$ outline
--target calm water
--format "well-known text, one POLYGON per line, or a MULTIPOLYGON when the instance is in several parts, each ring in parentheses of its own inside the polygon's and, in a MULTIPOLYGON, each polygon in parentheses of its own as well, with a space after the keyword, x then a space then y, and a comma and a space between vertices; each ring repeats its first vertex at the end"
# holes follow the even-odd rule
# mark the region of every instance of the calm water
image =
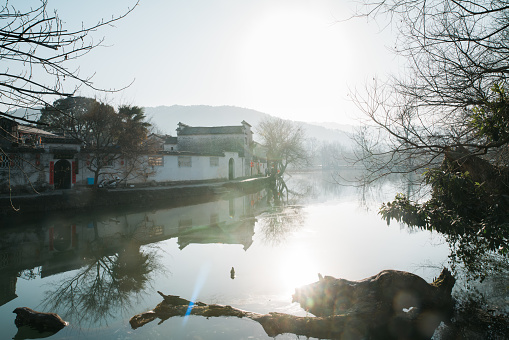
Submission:
MULTIPOLYGON (((152 309, 162 300, 157 291, 207 303, 228 304, 238 308, 261 313, 276 312, 306 315, 299 305, 291 302, 291 295, 297 287, 317 280, 317 273, 355 280, 373 275, 384 269, 409 270, 430 282, 447 262, 449 248, 440 235, 426 231, 412 230, 393 222, 389 227, 377 214, 380 203, 393 198, 396 192, 412 190, 401 181, 387 181, 369 189, 332 184, 328 173, 299 173, 287 178, 288 190, 279 195, 266 190, 241 196, 226 192, 221 200, 158 210, 64 217, 48 217, 23 225, 2 225, 0 241, 0 326, 3 338, 13 338, 17 332, 12 311, 17 307, 27 306, 36 310, 56 312, 71 324, 50 339, 270 339, 255 321, 233 318, 172 318, 159 325, 157 320, 135 330, 131 329, 128 322, 131 316, 152 309), (232 266, 235 270, 235 279, 229 277, 232 266)), ((285 334, 276 339, 297 339, 295 335, 285 334)))

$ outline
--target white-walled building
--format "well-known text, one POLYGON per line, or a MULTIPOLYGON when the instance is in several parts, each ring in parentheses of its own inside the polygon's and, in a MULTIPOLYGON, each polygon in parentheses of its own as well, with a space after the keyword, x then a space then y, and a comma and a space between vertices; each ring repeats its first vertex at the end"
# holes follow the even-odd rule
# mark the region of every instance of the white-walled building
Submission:
POLYGON ((200 127, 193 127, 180 122, 177 131, 177 136, 159 135, 154 134, 148 137, 156 144, 156 152, 146 156, 146 167, 143 171, 143 176, 132 174, 126 177, 127 182, 132 184, 148 182, 157 183, 211 180, 230 180, 264 173, 264 168, 258 173, 258 166, 253 173, 254 165, 252 161, 252 150, 253 144, 251 126, 244 121, 238 126, 200 127))
POLYGON ((152 182, 161 183, 175 181, 220 180, 231 180, 237 178, 253 176, 265 173, 266 163, 253 155, 253 141, 251 127, 247 122, 242 121, 240 126, 194 127, 179 122, 177 130, 177 137, 152 135, 153 140, 162 144, 156 148, 159 152, 147 156, 147 163, 151 169, 146 169, 144 178, 128 178, 128 182, 132 183, 141 182, 152 182))
MULTIPOLYGON (((151 153, 140 157, 134 171, 127 160, 120 158, 105 167, 98 181, 109 180, 118 176, 129 185, 211 180, 227 180, 264 174, 268 164, 263 158, 253 152, 254 145, 252 137, 251 125, 244 121, 239 126, 195 127, 180 123, 175 136, 153 134, 148 137, 157 146, 151 153)), ((35 183, 37 188, 70 189, 78 185, 93 185, 94 174, 88 169, 90 155, 82 149, 80 143, 72 139, 54 135, 35 128, 24 127, 9 119, 6 129, 18 131, 19 140, 37 143, 26 147, 19 145, 10 147, 12 158, 3 156, 0 160, 0 179, 3 178, 4 186, 29 186, 35 183), (19 167, 12 167, 13 159, 19 160, 19 167), (24 135, 19 131, 25 131, 24 135)))

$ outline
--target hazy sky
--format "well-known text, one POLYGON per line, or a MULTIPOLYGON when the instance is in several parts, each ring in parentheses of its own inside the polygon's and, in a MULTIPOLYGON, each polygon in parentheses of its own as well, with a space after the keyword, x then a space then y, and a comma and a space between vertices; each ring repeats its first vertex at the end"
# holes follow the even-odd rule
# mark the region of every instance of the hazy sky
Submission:
MULTIPOLYGON (((349 88, 362 86, 365 81, 377 76, 382 77, 395 66, 394 58, 387 49, 392 43, 390 30, 381 31, 378 26, 363 19, 344 20, 352 15, 355 4, 345 0, 182 0, 178 1, 140 0, 139 7, 112 27, 93 33, 94 39, 105 38, 104 47, 98 48, 80 60, 80 71, 83 76, 94 74, 94 85, 104 88, 120 88, 134 81, 128 89, 113 95, 98 94, 99 98, 106 98, 114 103, 124 103, 142 106, 178 105, 230 105, 249 108, 284 118, 306 121, 331 121, 344 123, 357 114, 356 109, 348 98, 349 88)), ((136 2, 132 0, 91 0, 83 1, 49 0, 49 4, 57 7, 60 17, 67 25, 94 24, 102 17, 106 19, 124 12, 136 2)), ((87 90, 82 90, 82 95, 93 95, 87 90)))

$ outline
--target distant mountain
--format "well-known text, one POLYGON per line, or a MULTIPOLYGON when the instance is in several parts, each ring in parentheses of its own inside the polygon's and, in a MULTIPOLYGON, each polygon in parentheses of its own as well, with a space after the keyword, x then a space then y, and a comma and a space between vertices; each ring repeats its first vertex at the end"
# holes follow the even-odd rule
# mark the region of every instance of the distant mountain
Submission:
POLYGON ((170 106, 145 107, 145 114, 158 129, 165 133, 175 135, 175 131, 179 122, 193 126, 230 126, 239 125, 244 120, 254 127, 263 119, 270 116, 264 113, 249 109, 231 106, 208 106, 202 105, 188 106, 174 105, 170 106))
MULTIPOLYGON (((256 130, 259 123, 263 119, 271 116, 265 113, 250 109, 232 106, 207 106, 203 105, 189 106, 174 105, 171 106, 145 107, 145 114, 161 133, 169 134, 176 137, 176 129, 179 122, 193 126, 226 126, 239 125, 244 120, 253 126, 254 138, 256 141, 256 130)), ((312 123, 296 122, 305 128, 307 137, 314 138, 321 141, 337 142, 345 146, 351 146, 351 132, 352 128, 344 125, 344 129, 331 129, 312 123)))

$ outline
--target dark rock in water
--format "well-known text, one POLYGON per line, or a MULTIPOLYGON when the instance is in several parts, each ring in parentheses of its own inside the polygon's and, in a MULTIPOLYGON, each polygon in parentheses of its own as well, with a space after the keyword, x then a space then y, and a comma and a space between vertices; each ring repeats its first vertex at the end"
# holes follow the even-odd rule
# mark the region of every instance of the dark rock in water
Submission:
POLYGON ((55 313, 48 313, 38 312, 31 309, 27 307, 18 307, 12 312, 17 314, 16 315, 15 323, 18 328, 25 326, 29 326, 34 329, 40 332, 49 332, 56 333, 64 327, 68 325, 60 316, 55 313))

